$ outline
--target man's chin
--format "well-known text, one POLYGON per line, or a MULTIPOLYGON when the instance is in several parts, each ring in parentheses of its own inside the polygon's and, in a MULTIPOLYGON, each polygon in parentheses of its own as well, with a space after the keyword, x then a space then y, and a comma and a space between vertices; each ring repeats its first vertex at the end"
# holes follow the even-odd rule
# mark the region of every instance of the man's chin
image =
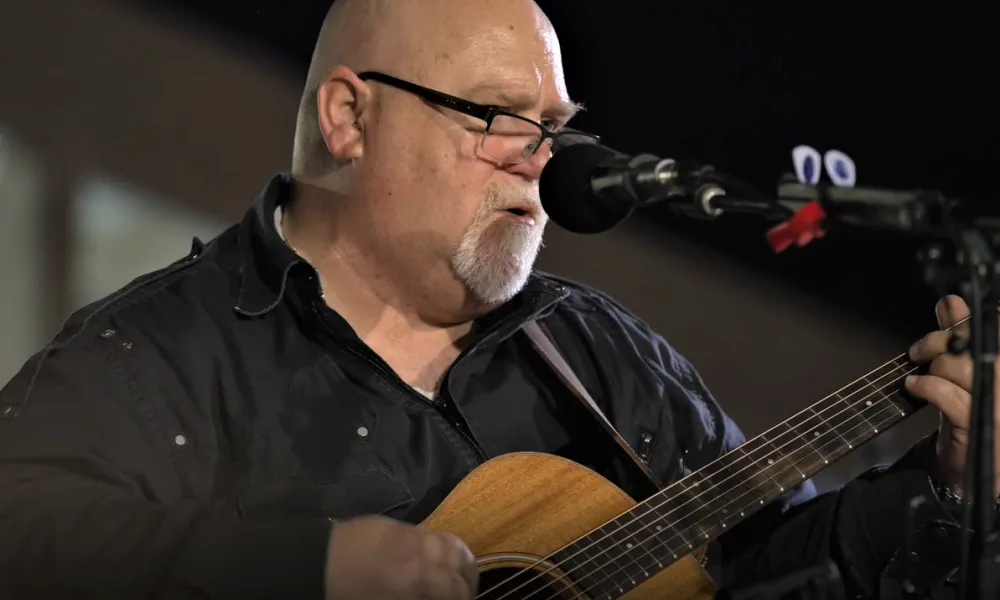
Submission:
POLYGON ((510 254, 506 259, 495 260, 487 264, 481 264, 473 269, 456 269, 458 275, 472 296, 479 302, 490 307, 498 306, 510 300, 523 289, 531 273, 533 261, 527 261, 510 254))

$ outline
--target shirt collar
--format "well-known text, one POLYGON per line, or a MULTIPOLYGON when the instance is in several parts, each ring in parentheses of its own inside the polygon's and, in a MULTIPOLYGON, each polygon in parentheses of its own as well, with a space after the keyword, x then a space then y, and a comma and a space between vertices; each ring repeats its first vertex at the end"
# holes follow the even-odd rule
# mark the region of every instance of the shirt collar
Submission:
POLYGON ((240 270, 241 280, 239 296, 234 310, 245 316, 259 316, 269 312, 279 305, 286 294, 293 271, 301 271, 315 278, 315 272, 310 265, 289 248, 276 228, 275 217, 276 211, 290 200, 295 183, 290 175, 282 173, 276 176, 267 184, 243 219, 239 228, 238 239, 241 266, 240 270))

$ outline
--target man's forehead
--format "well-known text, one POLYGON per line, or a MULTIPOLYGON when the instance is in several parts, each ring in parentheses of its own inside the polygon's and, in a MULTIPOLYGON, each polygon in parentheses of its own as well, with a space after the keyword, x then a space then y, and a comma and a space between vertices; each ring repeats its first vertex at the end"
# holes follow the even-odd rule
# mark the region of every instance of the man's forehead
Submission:
POLYGON ((491 77, 483 79, 472 85, 463 92, 472 101, 519 108, 528 108, 540 102, 551 112, 555 112, 570 117, 581 109, 580 105, 570 100, 563 86, 557 85, 552 88, 555 93, 545 90, 545 84, 540 88, 538 81, 532 82, 523 78, 511 77, 498 73, 491 77))
POLYGON ((558 40, 551 28, 536 22, 533 27, 496 26, 471 39, 464 40, 467 44, 450 65, 458 77, 456 81, 471 100, 526 108, 541 103, 571 113, 578 108, 570 99, 565 82, 558 40))

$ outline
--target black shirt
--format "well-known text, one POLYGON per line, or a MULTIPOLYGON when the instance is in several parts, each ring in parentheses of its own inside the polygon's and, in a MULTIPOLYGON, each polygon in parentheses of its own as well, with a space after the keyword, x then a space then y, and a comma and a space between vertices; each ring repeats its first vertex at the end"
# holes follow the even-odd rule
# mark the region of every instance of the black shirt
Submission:
MULTIPOLYGON (((409 387, 320 298, 315 271, 286 247, 275 228, 273 214, 290 195, 291 179, 280 175, 270 183, 242 222, 173 265, 140 278, 114 294, 75 313, 52 343, 31 359, 0 394, 0 588, 6 598, 321 598, 326 545, 333 520, 378 513, 418 524, 462 478, 489 458, 518 450, 560 454, 594 469, 637 497, 644 487, 578 402, 537 355, 521 330, 526 323, 540 320, 626 442, 640 451, 660 481, 671 482, 741 444, 744 436, 716 404, 692 365, 642 322, 610 298, 586 287, 537 272, 515 299, 475 323, 475 337, 447 374, 439 400, 430 401, 409 387)), ((931 442, 925 440, 892 468, 875 470, 837 492, 817 497, 811 484, 805 484, 723 536, 713 550, 712 571, 722 586, 737 586, 799 567, 835 561, 849 594, 868 597, 908 576, 891 565, 902 544, 908 500, 923 495, 930 499, 912 527, 937 549, 956 548, 955 524, 933 495, 924 465, 931 442)), ((955 552, 928 552, 910 562, 930 585, 940 581, 958 557, 955 552)))

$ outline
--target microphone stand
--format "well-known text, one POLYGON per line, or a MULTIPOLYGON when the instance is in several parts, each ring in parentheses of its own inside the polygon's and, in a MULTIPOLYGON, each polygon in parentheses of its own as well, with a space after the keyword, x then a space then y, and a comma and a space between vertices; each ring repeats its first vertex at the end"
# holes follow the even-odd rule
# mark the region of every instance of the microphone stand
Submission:
POLYGON ((818 219, 850 226, 897 231, 950 240, 950 244, 936 243, 920 254, 926 281, 946 293, 957 288, 970 305, 970 332, 968 343, 953 337, 948 350, 955 355, 969 351, 974 366, 967 463, 963 488, 962 541, 959 600, 997 599, 1000 574, 1000 531, 995 531, 998 508, 994 487, 996 442, 996 365, 1000 351, 1000 319, 997 312, 1000 299, 1000 217, 976 214, 972 207, 934 192, 804 185, 787 176, 779 182, 777 199, 766 199, 741 182, 707 168, 686 171, 690 176, 685 186, 695 202, 676 206, 678 210, 703 219, 714 219, 726 212, 747 213, 793 221, 809 207, 811 220, 806 227, 816 227, 818 219))
POLYGON ((955 250, 948 264, 944 264, 945 253, 941 246, 932 247, 924 256, 927 281, 949 289, 957 283, 970 304, 970 334, 967 344, 954 337, 950 346, 953 355, 969 350, 974 366, 967 463, 963 490, 962 537, 961 562, 958 598, 962 600, 996 598, 996 571, 1000 570, 1000 552, 996 547, 998 534, 994 531, 997 507, 994 485, 995 477, 995 367, 1000 347, 1000 320, 996 311, 1000 297, 1000 267, 996 255, 997 239, 990 239, 982 231, 954 219, 946 218, 944 225, 951 235, 955 250))
POLYGON ((997 250, 1000 246, 1000 229, 996 217, 972 216, 969 209, 957 200, 949 199, 940 194, 927 192, 824 187, 777 200, 789 207, 807 197, 819 198, 828 219, 845 224, 901 231, 949 239, 950 243, 934 243, 920 256, 925 268, 925 280, 945 293, 957 289, 968 301, 971 313, 969 322, 970 334, 967 343, 953 337, 949 349, 954 355, 969 351, 974 366, 967 463, 963 488, 962 541, 959 600, 997 599, 997 582, 1000 569, 1000 532, 996 532, 997 500, 994 489, 996 441, 995 435, 996 365, 1000 351, 1000 319, 997 312, 1000 299, 1000 262, 997 250))

